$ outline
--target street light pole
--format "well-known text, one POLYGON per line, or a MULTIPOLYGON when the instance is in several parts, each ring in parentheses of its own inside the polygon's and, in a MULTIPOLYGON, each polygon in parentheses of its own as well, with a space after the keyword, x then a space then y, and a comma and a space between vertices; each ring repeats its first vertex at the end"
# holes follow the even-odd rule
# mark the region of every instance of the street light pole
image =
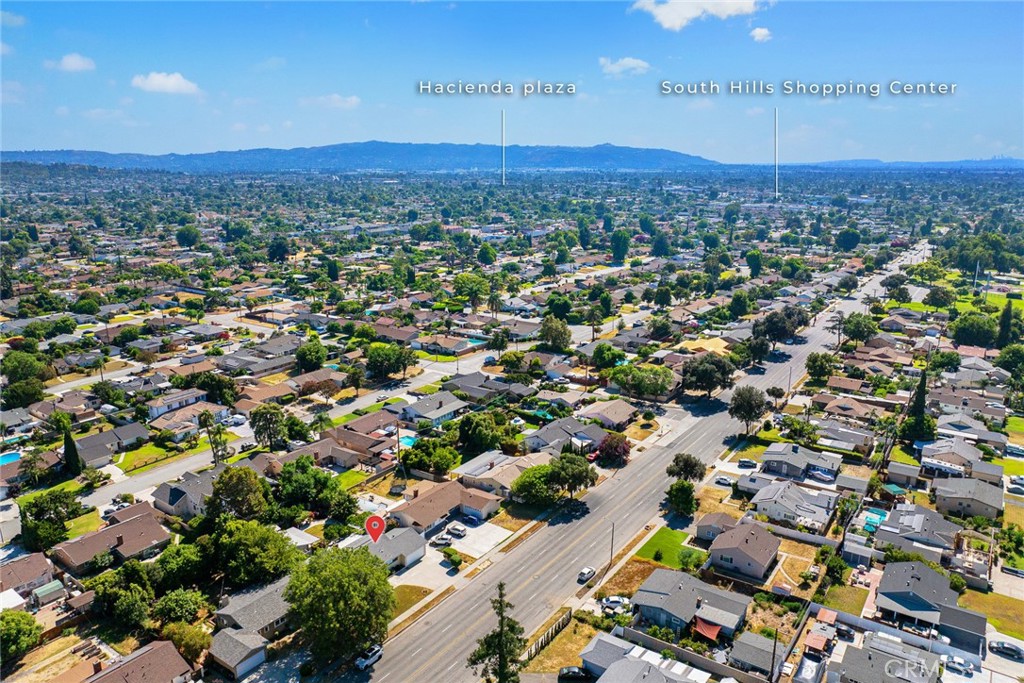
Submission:
POLYGON ((610 556, 608 568, 605 573, 606 577, 611 570, 614 557, 614 539, 615 523, 612 521, 611 530, 610 556))

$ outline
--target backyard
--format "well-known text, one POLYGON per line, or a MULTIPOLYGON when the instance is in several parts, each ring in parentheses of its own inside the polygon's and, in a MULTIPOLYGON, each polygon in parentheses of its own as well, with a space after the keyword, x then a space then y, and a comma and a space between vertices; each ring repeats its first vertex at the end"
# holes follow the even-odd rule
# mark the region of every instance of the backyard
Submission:
POLYGON ((992 625, 1002 633, 1011 637, 1024 640, 1024 627, 1021 623, 1021 615, 1024 615, 1024 601, 1000 594, 990 592, 986 593, 968 589, 959 599, 959 605, 985 614, 992 625))
POLYGON ((892 462, 900 463, 917 466, 920 465, 920 461, 913 456, 902 444, 895 444, 892 449, 890 458, 892 462))
POLYGON ((824 606, 849 613, 859 617, 867 600, 869 591, 863 588, 845 585, 834 585, 829 589, 823 602, 824 606))
POLYGON ((665 527, 658 530, 636 553, 636 557, 659 563, 673 569, 680 569, 701 566, 708 556, 703 551, 683 545, 688 537, 687 533, 665 527))
POLYGON ((341 473, 339 476, 343 488, 350 489, 360 484, 370 476, 367 473, 359 470, 350 469, 341 473))

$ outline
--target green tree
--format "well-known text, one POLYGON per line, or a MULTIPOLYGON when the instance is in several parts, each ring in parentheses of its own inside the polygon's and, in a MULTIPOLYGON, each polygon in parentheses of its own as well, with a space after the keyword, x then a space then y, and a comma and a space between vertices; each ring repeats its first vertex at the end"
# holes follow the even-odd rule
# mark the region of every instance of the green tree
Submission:
POLYGON ((226 461, 230 454, 227 438, 227 429, 223 425, 216 423, 215 419, 211 411, 203 410, 198 417, 199 426, 205 430, 212 455, 215 464, 226 461))
POLYGON ((347 521, 350 517, 359 513, 359 504, 357 500, 345 487, 341 477, 332 477, 318 497, 318 505, 333 519, 343 522, 347 521))
POLYGON ((757 278, 760 274, 763 266, 762 255, 760 251, 755 249, 745 253, 745 259, 752 278, 757 278))
POLYGON ((593 367, 600 369, 613 368, 626 359, 626 354, 621 350, 609 344, 603 342, 596 345, 592 354, 591 361, 593 367))
POLYGON ((835 356, 831 354, 823 352, 811 352, 804 363, 809 376, 817 380, 823 380, 834 374, 835 356))
POLYGON ((706 466, 699 458, 688 453, 682 452, 676 454, 673 458, 673 462, 667 467, 666 472, 668 476, 678 479, 689 481, 702 481, 706 473, 706 466))
POLYGON ((531 467, 523 471, 512 484, 511 489, 514 495, 528 505, 545 506, 554 502, 557 495, 557 487, 553 487, 550 482, 551 466, 546 464, 531 467))
POLYGON ((461 296, 467 298, 474 311, 479 307, 480 303, 485 300, 490 292, 490 283, 484 278, 472 273, 461 273, 456 275, 453 281, 453 288, 457 296, 461 296))
POLYGON ((752 304, 749 294, 745 291, 741 290, 737 290, 734 294, 729 304, 729 310, 734 318, 740 318, 750 313, 752 304))
POLYGON ((870 315, 859 313, 853 313, 845 317, 842 326, 842 332, 849 339, 860 342, 865 342, 869 340, 877 334, 877 325, 870 315))
POLYGON ((989 316, 982 313, 971 312, 958 317, 949 327, 951 336, 957 344, 962 345, 980 346, 990 349, 995 343, 997 335, 997 322, 989 316))
POLYGON ((331 475, 326 471, 316 467, 313 457, 309 455, 301 455, 295 460, 284 465, 278 479, 279 485, 277 491, 277 495, 283 506, 300 506, 307 510, 312 509, 314 502, 318 500, 330 481, 331 475))
POLYGON ((1012 300, 1007 300, 999 318, 997 335, 995 344, 997 348, 1001 349, 1016 341, 1014 330, 1014 313, 1012 300))
POLYGON ((240 587, 273 580, 285 574, 302 561, 302 552, 285 537, 269 526, 263 525, 256 521, 229 520, 217 537, 216 544, 219 561, 226 578, 233 586, 240 587))
POLYGON ((0 362, 0 372, 12 383, 32 379, 40 379, 45 369, 45 365, 33 354, 18 350, 13 350, 6 353, 0 362))
POLYGON ((182 622, 191 623, 195 621, 200 611, 208 605, 203 594, 196 590, 177 588, 167 593, 157 601, 153 608, 153 615, 163 623, 176 622, 182 622))
POLYGON ((683 386, 690 390, 704 391, 709 399, 716 389, 724 389, 732 387, 734 383, 733 376, 736 369, 730 361, 715 354, 707 354, 687 361, 680 367, 679 372, 683 379, 683 386))
POLYGON ((755 363, 759 363, 769 356, 771 349, 771 343, 767 338, 756 336, 751 338, 747 346, 751 356, 751 360, 755 363))
POLYGON ((187 225, 178 229, 174 235, 179 246, 186 248, 191 248, 197 244, 201 238, 201 234, 197 227, 193 225, 187 225))
POLYGON ((599 477, 595 468, 581 455, 570 453, 563 453, 550 461, 551 468, 549 482, 559 489, 567 491, 570 496, 574 496, 576 492, 594 485, 599 477))
POLYGON ((947 308, 955 304, 957 299, 956 293, 948 287, 939 286, 930 288, 923 300, 923 304, 931 307, 937 310, 941 308, 947 308))
POLYGON ((741 421, 745 427, 745 433, 749 432, 751 424, 760 420, 769 407, 769 403, 763 391, 751 385, 746 385, 737 388, 733 393, 728 410, 730 417, 741 421))
POLYGON ((632 364, 624 364, 613 367, 608 377, 625 392, 631 396, 640 397, 644 396, 655 397, 663 396, 670 390, 672 381, 672 372, 663 366, 639 366, 632 364))
POLYGON ((171 641, 184 659, 193 664, 197 663, 203 652, 209 649, 212 643, 212 635, 199 626, 195 626, 182 622, 168 623, 162 630, 162 638, 171 641))
POLYGON ((995 363, 999 367, 1005 369, 1013 375, 1019 377, 1024 369, 1024 344, 1014 343, 1001 348, 995 363))
POLYGON ((624 229, 615 230, 611 235, 610 242, 612 260, 617 263, 623 263, 629 251, 632 238, 630 232, 624 229))
POLYGON ((501 441, 501 437, 494 422, 493 417, 488 413, 482 412, 480 413, 471 413, 463 417, 458 423, 460 451, 466 456, 474 456, 497 447, 501 441))
POLYGON ((667 503, 672 511, 682 516, 688 516, 693 515, 697 508, 697 502, 694 493, 694 485, 689 481, 683 479, 679 479, 671 484, 669 488, 666 492, 667 503))
POLYGON ((43 628, 30 613, 18 610, 6 610, 0 613, 0 647, 5 665, 15 661, 38 644, 43 628))
POLYGON ((835 237, 835 246, 842 251, 851 251, 859 245, 861 236, 859 232, 852 228, 843 228, 835 237))
POLYGON ((480 263, 484 265, 490 265, 494 263, 497 257, 497 250, 489 243, 484 243, 480 248, 477 254, 477 258, 480 263))
POLYGON ((327 350, 320 341, 318 336, 301 345, 295 352, 295 356, 298 367, 302 372, 311 372, 321 368, 327 357, 327 350))
POLYGON ((566 322, 551 315, 549 315, 544 318, 538 335, 538 339, 552 348, 561 350, 566 349, 570 346, 572 339, 571 332, 566 322))
POLYGON ((250 414, 250 424, 255 439, 261 444, 272 449, 285 438, 285 414, 280 405, 273 403, 268 403, 254 408, 250 414))
MULTIPOLYGON (((183 543, 177 543, 167 547, 157 558, 156 563, 160 570, 162 585, 166 588, 197 585, 204 573, 205 561, 199 547, 195 544, 183 543)), ((245 469, 243 468, 229 468, 233 469, 245 469)))
POLYGON ((467 661, 477 675, 482 676, 486 683, 519 683, 519 672, 526 664, 519 658, 526 645, 523 627, 509 614, 514 607, 505 597, 505 583, 500 581, 497 587, 498 596, 490 602, 498 620, 497 628, 477 641, 478 647, 472 652, 467 661))
POLYGON ((33 378, 9 383, 3 393, 3 407, 7 409, 22 408, 26 407, 43 400, 45 392, 45 385, 38 379, 33 378))
POLYGON ((215 518, 223 513, 237 519, 250 520, 259 518, 265 514, 269 506, 268 498, 269 488, 252 469, 244 467, 227 467, 214 480, 208 507, 209 514, 215 518))
POLYGON ((311 651, 320 658, 348 657, 371 644, 382 642, 387 635, 388 627, 396 606, 393 588, 388 581, 389 571, 383 561, 373 555, 365 548, 330 548, 314 554, 308 563, 299 564, 294 570, 284 595, 301 627, 311 641, 311 651))

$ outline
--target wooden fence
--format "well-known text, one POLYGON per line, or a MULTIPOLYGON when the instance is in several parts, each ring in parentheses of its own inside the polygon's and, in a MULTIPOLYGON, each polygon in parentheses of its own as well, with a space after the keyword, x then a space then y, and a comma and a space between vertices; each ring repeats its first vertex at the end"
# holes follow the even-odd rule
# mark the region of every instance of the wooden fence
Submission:
POLYGON ((529 646, 521 656, 521 660, 528 661, 534 657, 546 646, 570 623, 572 616, 572 611, 570 608, 533 643, 529 646))

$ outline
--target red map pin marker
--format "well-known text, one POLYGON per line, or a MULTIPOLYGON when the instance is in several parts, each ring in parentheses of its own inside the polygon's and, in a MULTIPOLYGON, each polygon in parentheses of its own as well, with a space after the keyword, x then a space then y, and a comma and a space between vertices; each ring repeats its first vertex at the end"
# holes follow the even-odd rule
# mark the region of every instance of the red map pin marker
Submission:
POLYGON ((377 542, 384 533, 386 529, 386 523, 384 519, 377 515, 372 515, 366 519, 365 524, 366 531, 371 538, 373 542, 377 542))

